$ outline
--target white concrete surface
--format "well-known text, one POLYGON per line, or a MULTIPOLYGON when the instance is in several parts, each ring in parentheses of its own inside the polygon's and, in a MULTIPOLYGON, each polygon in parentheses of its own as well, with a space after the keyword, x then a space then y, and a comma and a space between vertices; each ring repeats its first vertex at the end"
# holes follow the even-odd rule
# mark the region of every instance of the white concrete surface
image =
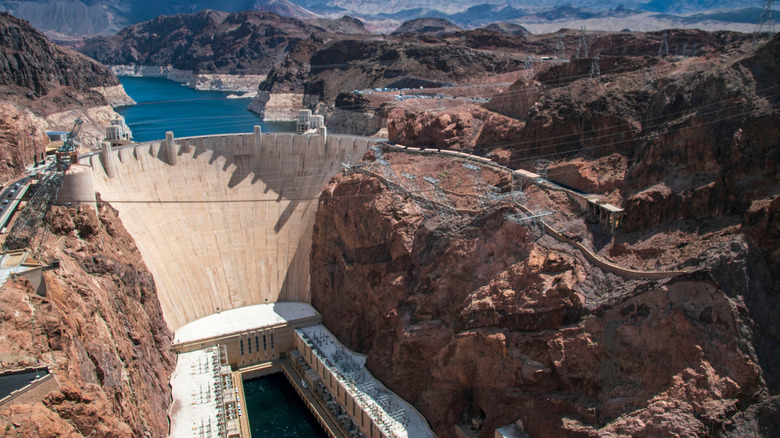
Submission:
POLYGON ((82 164, 73 164, 63 177, 62 184, 58 192, 57 199, 58 202, 68 204, 73 206, 88 205, 97 211, 94 185, 92 172, 90 167, 82 164))
POLYGON ((181 327, 174 333, 173 345, 204 339, 255 330, 288 322, 316 316, 317 312, 310 304, 298 302, 282 302, 277 303, 254 305, 230 310, 210 315, 187 324, 181 327))
POLYGON ((220 376, 219 354, 217 348, 212 348, 179 354, 177 360, 177 364, 171 378, 172 396, 173 400, 169 411, 170 427, 170 437, 177 438, 220 438, 219 432, 220 418, 225 419, 218 409, 223 405, 216 395, 220 391, 216 384, 220 376))
POLYGON ((96 191, 118 211, 125 227, 133 237, 154 277, 166 321, 172 330, 217 311, 276 301, 310 301, 309 282, 309 258, 314 219, 321 190, 340 169, 347 155, 358 161, 370 146, 368 140, 331 135, 324 146, 321 137, 286 134, 263 134, 257 133, 174 139, 175 160, 169 156, 170 148, 160 147, 166 140, 100 153, 84 160, 92 166, 96 191))

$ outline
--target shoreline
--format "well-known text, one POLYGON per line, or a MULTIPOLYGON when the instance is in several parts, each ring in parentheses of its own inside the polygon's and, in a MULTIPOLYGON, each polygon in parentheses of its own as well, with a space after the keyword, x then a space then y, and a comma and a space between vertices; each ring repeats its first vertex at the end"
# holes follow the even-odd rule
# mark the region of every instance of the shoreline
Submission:
POLYGON ((202 91, 220 91, 240 93, 234 97, 227 98, 255 98, 259 84, 267 77, 263 75, 236 75, 216 73, 199 73, 194 71, 177 69, 170 66, 113 65, 109 67, 118 77, 151 77, 164 78, 176 82, 184 84, 190 88, 202 91))

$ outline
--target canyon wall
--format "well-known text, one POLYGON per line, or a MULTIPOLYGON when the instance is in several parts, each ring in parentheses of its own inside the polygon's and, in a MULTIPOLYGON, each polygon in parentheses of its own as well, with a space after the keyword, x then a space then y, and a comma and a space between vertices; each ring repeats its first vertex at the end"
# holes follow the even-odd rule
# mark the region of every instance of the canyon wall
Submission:
POLYGON ((164 322, 153 279, 131 237, 124 229, 116 211, 103 204, 97 213, 90 206, 79 210, 55 206, 46 217, 49 232, 41 245, 40 260, 60 260, 60 268, 44 273, 47 295, 40 297, 23 277, 12 278, 0 290, 0 368, 4 370, 35 366, 48 366, 56 382, 55 389, 35 400, 27 400, 3 406, 0 411, 5 436, 45 437, 66 436, 123 437, 167 437, 167 411, 170 401, 169 379, 175 360, 170 348, 171 334, 164 322))
POLYGON ((41 154, 49 141, 45 134, 46 130, 69 131, 77 117, 82 116, 85 122, 83 140, 90 136, 91 145, 98 145, 96 139, 104 138, 104 127, 117 115, 110 106, 130 104, 132 100, 127 96, 117 78, 108 68, 80 54, 53 44, 26 22, 15 18, 5 13, 0 13, 0 92, 4 96, 0 108, 0 182, 19 174, 26 165, 32 163, 34 153, 41 154))
POLYGON ((181 70, 168 66, 124 65, 113 65, 109 68, 118 76, 159 77, 186 84, 191 88, 198 90, 233 91, 248 93, 256 91, 259 84, 265 79, 265 75, 241 74, 219 74, 201 73, 191 70, 181 70))
POLYGON ((454 424, 484 421, 479 437, 492 437, 494 428, 519 420, 531 437, 772 435, 780 430, 773 416, 780 405, 780 400, 770 398, 751 336, 752 324, 742 298, 728 295, 705 270, 660 282, 628 281, 591 267, 576 251, 548 237, 540 237, 532 228, 505 220, 501 210, 471 218, 447 219, 421 212, 409 198, 387 188, 376 178, 358 174, 334 179, 322 194, 314 229, 312 252, 312 303, 323 315, 323 323, 351 348, 368 355, 367 366, 384 383, 417 407, 441 436, 454 436, 454 424))

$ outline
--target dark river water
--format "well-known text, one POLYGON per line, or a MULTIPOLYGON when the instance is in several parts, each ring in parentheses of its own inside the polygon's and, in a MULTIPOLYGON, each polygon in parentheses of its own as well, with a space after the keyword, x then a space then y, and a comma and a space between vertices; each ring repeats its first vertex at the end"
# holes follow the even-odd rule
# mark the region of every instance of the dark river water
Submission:
POLYGON ((267 376, 244 381, 244 389, 246 397, 247 411, 250 423, 252 438, 270 438, 274 437, 283 438, 327 438, 317 422, 286 379, 282 374, 275 374, 267 376))

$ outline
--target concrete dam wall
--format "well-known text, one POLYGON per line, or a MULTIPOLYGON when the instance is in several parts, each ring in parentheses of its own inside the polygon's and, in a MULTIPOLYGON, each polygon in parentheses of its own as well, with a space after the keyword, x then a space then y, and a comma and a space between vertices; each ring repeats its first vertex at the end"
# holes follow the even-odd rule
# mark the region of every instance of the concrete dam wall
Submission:
POLYGON ((173 331, 192 321, 220 311, 249 305, 286 301, 310 301, 309 258, 314 219, 321 190, 349 155, 358 160, 374 142, 366 139, 331 135, 323 143, 323 137, 288 134, 262 134, 258 127, 254 134, 224 135, 164 140, 116 150, 105 149, 102 153, 81 160, 92 167, 96 191, 117 210, 125 226, 134 238, 155 280, 166 321, 173 331))

